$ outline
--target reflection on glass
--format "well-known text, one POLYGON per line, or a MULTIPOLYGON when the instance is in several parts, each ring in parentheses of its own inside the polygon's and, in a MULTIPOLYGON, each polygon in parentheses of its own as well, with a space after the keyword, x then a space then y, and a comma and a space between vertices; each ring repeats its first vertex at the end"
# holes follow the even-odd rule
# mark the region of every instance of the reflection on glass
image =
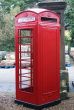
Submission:
POLYGON ((20 42, 18 43, 25 44, 30 44, 31 43, 31 39, 29 38, 20 38, 20 42))
POLYGON ((19 87, 20 89, 27 92, 33 92, 33 83, 32 68, 32 60, 33 62, 32 55, 32 43, 31 30, 27 30, 21 29, 23 30, 19 30, 19 37, 20 35, 19 40, 19 45, 20 43, 19 48, 19 67, 20 65, 19 74, 19 82, 20 80, 19 87))
POLYGON ((27 30, 21 29, 19 33, 21 35, 18 35, 22 37, 27 36, 31 36, 31 30, 27 30))

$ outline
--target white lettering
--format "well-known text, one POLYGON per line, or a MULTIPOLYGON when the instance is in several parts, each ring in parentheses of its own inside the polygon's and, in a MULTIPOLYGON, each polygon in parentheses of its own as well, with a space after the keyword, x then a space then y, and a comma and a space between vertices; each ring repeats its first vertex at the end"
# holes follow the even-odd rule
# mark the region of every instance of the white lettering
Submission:
POLYGON ((35 17, 31 16, 27 17, 23 17, 18 19, 18 23, 26 22, 35 21, 35 17))

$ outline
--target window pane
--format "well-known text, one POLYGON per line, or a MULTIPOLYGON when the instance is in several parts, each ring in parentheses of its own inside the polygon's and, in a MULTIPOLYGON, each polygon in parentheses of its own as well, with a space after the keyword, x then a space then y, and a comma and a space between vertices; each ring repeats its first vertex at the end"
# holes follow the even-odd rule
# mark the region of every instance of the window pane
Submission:
POLYGON ((19 68, 20 66, 19 71, 19 89, 20 89, 27 92, 33 92, 33 87, 34 89, 33 82, 33 67, 32 69, 33 61, 32 57, 33 59, 32 55, 33 49, 32 51, 33 47, 32 49, 33 44, 33 40, 31 36, 31 34, 32 30, 28 29, 30 30, 25 29, 27 30, 23 29, 21 30, 19 30, 19 45, 20 43, 19 48, 19 68))
POLYGON ((21 44, 31 43, 31 39, 29 38, 21 38, 20 41, 21 44))
POLYGON ((30 36, 31 36, 31 30, 25 30, 24 29, 20 30, 20 33, 19 33, 21 37, 30 36))

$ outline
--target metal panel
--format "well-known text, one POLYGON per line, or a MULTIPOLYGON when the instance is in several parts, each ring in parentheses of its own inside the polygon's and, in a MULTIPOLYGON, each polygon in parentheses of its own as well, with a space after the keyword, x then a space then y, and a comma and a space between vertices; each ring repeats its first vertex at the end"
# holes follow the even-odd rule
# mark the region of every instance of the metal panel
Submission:
POLYGON ((58 15, 53 12, 46 10, 45 11, 38 13, 31 11, 25 11, 17 15, 15 19, 15 38, 16 50, 15 48, 16 54, 16 100, 18 100, 29 103, 38 105, 43 104, 49 103, 50 102, 54 102, 54 101, 59 99, 60 97, 60 66, 59 60, 60 61, 59 55, 60 45, 59 47, 60 31, 59 19, 58 15), (31 20, 30 22, 30 18, 33 18, 31 20), (18 23, 18 19, 20 19, 19 21, 18 23), (33 19, 34 16, 35 19, 33 19), (28 20, 27 18, 28 16, 28 20))

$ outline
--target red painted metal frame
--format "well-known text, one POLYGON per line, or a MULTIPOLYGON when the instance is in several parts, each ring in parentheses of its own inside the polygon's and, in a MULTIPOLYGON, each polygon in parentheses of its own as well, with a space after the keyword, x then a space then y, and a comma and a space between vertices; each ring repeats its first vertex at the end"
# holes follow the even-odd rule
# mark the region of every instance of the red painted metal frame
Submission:
MULTIPOLYGON (((15 18, 15 43, 16 61, 16 100, 18 100, 32 104, 40 105, 42 104, 46 104, 50 102, 54 102, 56 100, 60 99, 60 31, 59 16, 55 13, 47 10, 39 13, 37 13, 33 11, 25 11, 18 14, 15 18), (19 43, 19 32, 17 31, 21 30, 22 29, 32 30, 32 35, 30 36, 32 39, 31 49, 33 49, 29 52, 32 52, 30 62, 31 60, 31 75, 32 79, 31 83, 33 87, 33 89, 32 91, 28 91, 20 89, 22 87, 20 86, 19 88, 20 79, 19 81, 19 76, 21 73, 21 65, 19 67, 19 61, 21 63, 21 59, 19 59, 19 51, 20 53, 20 57, 22 52, 20 48, 20 52, 19 50, 19 45, 21 46, 19 43), (18 23, 18 19, 23 17, 27 17, 28 16, 33 16, 35 17, 35 21, 30 22, 26 22, 18 23), (41 21, 41 17, 48 17, 57 19, 57 22, 55 22, 41 21)), ((22 59, 23 62, 25 60, 23 59, 22 59)), ((20 78, 21 79, 22 75, 20 78)), ((26 69, 25 67, 24 69, 26 69)))

